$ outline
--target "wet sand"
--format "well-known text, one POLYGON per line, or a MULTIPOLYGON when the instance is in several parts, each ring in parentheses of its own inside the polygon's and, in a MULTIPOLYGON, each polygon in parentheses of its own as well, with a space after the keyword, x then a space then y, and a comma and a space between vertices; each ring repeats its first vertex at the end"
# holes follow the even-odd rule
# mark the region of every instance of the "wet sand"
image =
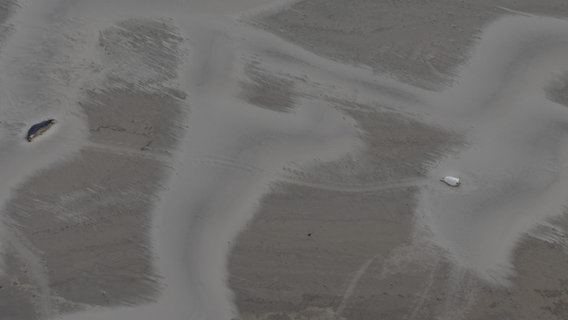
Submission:
POLYGON ((17 6, 5 25, 10 30, 0 53, 0 70, 7 76, 0 84, 4 104, 0 126, 0 178, 2 261, 0 284, 0 318, 13 319, 384 319, 561 319, 566 316, 566 240, 563 192, 566 188, 565 103, 568 21, 535 15, 564 16, 565 4, 525 1, 496 5, 483 2, 422 4, 364 1, 326 1, 274 2, 259 0, 224 2, 81 1, 65 7, 57 0, 17 6), (31 145, 22 138, 28 125, 46 116, 62 121, 31 145), (464 177, 464 185, 453 190, 439 182, 439 177, 450 172, 464 177))
MULTIPOLYGON (((527 3, 497 7, 482 4, 433 6, 427 10, 440 10, 416 19, 406 18, 388 28, 384 26, 390 17, 418 10, 417 6, 358 2, 343 9, 341 2, 305 1, 279 13, 255 19, 254 25, 267 29, 317 53, 353 65, 364 64, 381 73, 386 72, 401 80, 426 88, 434 88, 455 83, 443 91, 448 97, 434 97, 432 109, 446 110, 446 128, 463 133, 461 143, 456 132, 440 154, 432 144, 416 143, 434 149, 432 154, 401 155, 388 159, 373 157, 381 165, 371 172, 396 171, 404 158, 426 165, 431 171, 424 177, 419 165, 410 164, 417 176, 433 181, 446 173, 458 174, 471 184, 456 192, 448 192, 446 186, 433 184, 407 190, 406 197, 413 200, 414 220, 398 219, 401 225, 385 231, 375 226, 376 233, 363 231, 371 222, 351 216, 373 207, 377 217, 403 215, 407 210, 404 205, 381 206, 362 196, 329 194, 326 198, 353 197, 346 208, 336 205, 330 208, 316 201, 318 192, 308 189, 301 192, 292 186, 267 197, 253 223, 240 237, 232 256, 233 276, 230 283, 237 293, 237 304, 245 319, 332 319, 343 317, 350 319, 562 319, 565 315, 564 265, 566 246, 563 224, 548 223, 549 216, 562 216, 564 205, 562 185, 547 188, 537 184, 556 180, 550 174, 563 174, 553 168, 563 167, 557 151, 565 147, 555 144, 564 131, 556 125, 566 117, 564 108, 539 99, 546 95, 554 102, 565 103, 562 69, 549 68, 542 60, 565 66, 549 52, 563 52, 564 44, 553 25, 562 22, 526 17, 527 13, 560 15, 559 6, 532 6, 527 3), (521 205, 525 192, 544 200, 546 204, 521 205), (318 229, 327 230, 331 227, 341 241, 330 237, 314 240, 318 229), (518 18, 499 20, 482 34, 482 26, 497 18, 503 11, 518 18), (353 244, 349 252, 365 256, 343 258, 342 243, 353 244), (489 140, 481 143, 473 132, 477 129, 489 140), (513 173, 515 166, 531 170, 531 174, 513 173), (469 66, 457 67, 470 54, 469 66), (378 249, 383 241, 393 246, 385 250, 378 249), (414 38, 429 41, 432 46, 422 45, 414 38), (373 8, 381 12, 382 19, 374 15, 373 8), (508 99, 514 91, 522 97, 508 99), (505 68, 520 70, 499 73, 505 68), (458 149, 471 150, 462 156, 458 149), (366 252, 374 244, 376 252, 366 252), (476 128, 462 131, 459 126, 476 128), (399 240, 392 245, 393 233, 399 240), (483 193, 484 186, 494 191, 483 193), (403 53, 395 58, 398 49, 403 53)), ((372 147, 383 141, 379 124, 362 127, 372 147)), ((350 177, 358 170, 341 161, 325 173, 340 176, 336 181, 348 181, 340 168, 351 168, 350 177)), ((352 111, 354 106, 365 115, 370 109, 354 104, 337 108, 350 112, 360 125, 368 116, 358 117, 352 111)), ((406 140, 401 138, 387 154, 398 155, 397 150, 404 147, 406 140)), ((366 163, 367 155, 360 155, 355 163, 366 163)), ((404 174, 396 173, 394 180, 407 178, 404 174)), ((323 170, 311 168, 306 175, 323 170)))
MULTIPOLYGON (((104 30, 99 37, 97 53, 101 55, 100 64, 90 66, 96 71, 90 83, 85 85, 78 103, 80 110, 86 115, 89 140, 82 142, 78 136, 55 137, 58 143, 81 146, 80 151, 51 167, 40 171, 18 188, 6 206, 4 220, 8 228, 2 236, 8 249, 5 254, 9 268, 1 281, 3 288, 0 299, 5 302, 1 316, 6 319, 49 319, 57 315, 99 306, 107 307, 147 303, 155 300, 160 290, 159 276, 152 265, 153 256, 150 240, 151 212, 158 191, 163 189, 164 175, 171 161, 171 153, 182 131, 180 119, 185 111, 180 107, 186 95, 165 83, 176 76, 176 69, 181 57, 176 31, 167 21, 138 19, 124 21, 104 30), (143 49, 133 58, 129 56, 134 47, 143 49), (152 61, 157 55, 161 60, 159 67, 152 61)), ((52 137, 50 132, 46 137, 39 137, 33 144, 39 144, 52 137)), ((66 121, 59 121, 58 126, 65 125, 66 121)))

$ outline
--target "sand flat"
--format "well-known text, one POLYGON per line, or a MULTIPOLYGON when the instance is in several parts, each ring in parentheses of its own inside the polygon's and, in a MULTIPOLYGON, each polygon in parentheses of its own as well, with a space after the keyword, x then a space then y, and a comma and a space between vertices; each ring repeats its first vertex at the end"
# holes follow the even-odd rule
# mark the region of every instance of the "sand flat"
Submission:
MULTIPOLYGON (((171 158, 170 151, 177 141, 180 130, 179 118, 183 112, 180 103, 185 97, 174 88, 163 84, 173 78, 180 54, 175 42, 179 37, 166 21, 138 19, 120 22, 101 33, 97 50, 102 56, 99 66, 89 66, 95 73, 84 86, 77 105, 87 117, 88 142, 82 142, 80 136, 59 136, 54 139, 81 150, 54 166, 43 170, 18 188, 15 195, 7 204, 5 220, 9 229, 5 234, 11 268, 2 280, 6 287, 4 298, 21 296, 4 309, 5 315, 11 319, 41 319, 90 307, 145 303, 155 300, 160 290, 159 278, 152 265, 152 255, 149 233, 153 203, 164 182, 164 173, 171 158), (123 54, 132 46, 148 46, 153 49, 141 51, 133 58, 123 54), (136 68, 152 68, 152 56, 159 56, 163 64, 149 72, 136 72, 136 68), (151 88, 135 84, 141 81, 153 83, 151 88), (135 70, 124 72, 118 66, 135 70), (10 282, 18 284, 9 287, 10 282), (31 306, 25 307, 29 300, 31 306)), ((42 138, 34 144, 45 144, 42 138)), ((59 126, 65 126, 66 122, 61 120, 59 126)))
POLYGON ((283 1, 245 0, 230 2, 80 1, 72 4, 50 0, 16 8, 4 25, 11 28, 0 52, 0 89, 5 99, 1 122, 0 195, 4 218, 0 230, 3 258, 0 294, 0 316, 12 319, 234 319, 472 319, 565 318, 565 218, 566 161, 564 96, 568 32, 564 3, 529 1, 495 3, 427 3, 352 1, 283 1), (58 118, 58 125, 31 145, 21 140, 28 124, 43 117, 58 118), (440 176, 458 174, 465 182, 455 190, 439 183, 440 176))

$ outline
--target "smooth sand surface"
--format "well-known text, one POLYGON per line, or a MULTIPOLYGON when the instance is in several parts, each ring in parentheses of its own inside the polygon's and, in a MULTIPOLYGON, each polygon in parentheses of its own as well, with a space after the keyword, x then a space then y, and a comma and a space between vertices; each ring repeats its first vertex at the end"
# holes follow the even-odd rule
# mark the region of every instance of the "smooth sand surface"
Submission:
POLYGON ((4 221, 0 230, 3 258, 0 297, 0 318, 7 319, 485 319, 561 319, 566 316, 565 232, 566 148, 563 137, 568 114, 563 97, 568 60, 568 21, 561 19, 564 3, 485 4, 436 5, 427 9, 401 2, 289 1, 82 1, 71 3, 53 0, 24 2, 3 9, 6 34, 0 52, 2 106, 0 128, 0 201, 4 221), (46 117, 60 120, 54 128, 30 145, 22 138, 29 125, 46 117), (438 180, 447 173, 461 176, 464 184, 451 189, 438 180), (555 14, 555 18, 531 14, 555 14))

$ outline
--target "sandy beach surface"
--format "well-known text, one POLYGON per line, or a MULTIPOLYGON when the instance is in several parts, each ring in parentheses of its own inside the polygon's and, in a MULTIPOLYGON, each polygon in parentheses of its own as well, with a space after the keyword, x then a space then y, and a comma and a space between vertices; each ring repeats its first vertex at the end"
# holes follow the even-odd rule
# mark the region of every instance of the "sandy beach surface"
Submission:
POLYGON ((86 320, 113 319, 254 320, 425 319, 454 320, 568 319, 568 223, 566 193, 568 189, 568 4, 561 0, 445 1, 304 0, 120 1, 5 0, 0 3, 0 297, 0 320, 86 320), (24 138, 30 125, 49 118, 58 119, 52 129, 29 144, 24 138), (445 175, 458 175, 464 182, 456 189, 439 182, 445 175))

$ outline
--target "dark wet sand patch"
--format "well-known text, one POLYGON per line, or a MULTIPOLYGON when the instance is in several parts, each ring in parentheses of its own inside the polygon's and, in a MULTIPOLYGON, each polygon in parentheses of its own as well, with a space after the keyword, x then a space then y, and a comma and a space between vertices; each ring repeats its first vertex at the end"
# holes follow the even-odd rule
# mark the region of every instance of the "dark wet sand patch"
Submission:
POLYGON ((151 254, 148 241, 149 217, 153 195, 158 189, 163 165, 153 160, 135 158, 98 151, 84 150, 76 159, 40 174, 28 181, 7 207, 10 218, 16 223, 13 227, 21 233, 39 254, 39 259, 43 261, 49 280, 49 286, 53 293, 69 301, 94 305, 116 305, 128 302, 134 303, 149 299, 157 293, 158 287, 151 265, 151 254))
POLYGON ((294 107, 295 101, 294 82, 288 79, 269 73, 254 65, 249 65, 245 70, 251 81, 240 83, 243 90, 242 96, 245 101, 254 105, 275 111, 284 112, 290 112, 294 107))
POLYGON ((390 249, 409 241, 412 200, 409 191, 401 191, 381 193, 348 193, 318 190, 313 188, 288 185, 265 197, 254 220, 238 238, 229 260, 230 285, 236 294, 236 304, 244 319, 258 317, 263 320, 266 315, 279 312, 288 314, 301 313, 310 308, 330 309, 335 310, 340 303, 351 273, 357 270, 368 259, 378 255, 376 263, 380 265, 389 254, 390 249))
POLYGON ((0 314, 2 319, 13 320, 30 320, 37 319, 38 315, 34 304, 37 296, 37 292, 34 287, 34 283, 29 279, 26 265, 17 255, 13 250, 8 250, 3 256, 5 275, 0 277, 0 314))
POLYGON ((278 12, 256 18, 255 23, 265 29, 320 55, 355 65, 369 65, 376 73, 387 74, 404 82, 431 89, 440 89, 450 83, 456 74, 456 69, 466 58, 482 27, 499 16, 506 14, 514 14, 514 10, 552 16, 561 16, 568 11, 568 4, 564 1, 505 0, 497 2, 489 0, 475 1, 401 1, 397 0, 389 1, 361 0, 352 1, 334 0, 304 0, 278 12))

